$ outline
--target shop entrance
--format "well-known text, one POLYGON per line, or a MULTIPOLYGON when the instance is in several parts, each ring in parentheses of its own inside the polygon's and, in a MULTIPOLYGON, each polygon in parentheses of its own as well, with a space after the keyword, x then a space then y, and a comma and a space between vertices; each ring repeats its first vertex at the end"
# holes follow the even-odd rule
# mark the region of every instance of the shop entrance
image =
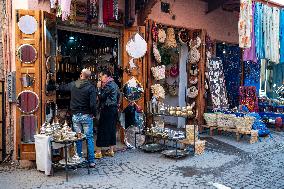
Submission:
MULTIPOLYGON (((92 75, 91 79, 94 85, 96 85, 98 73, 103 69, 107 69, 111 71, 114 79, 121 89, 122 82, 122 70, 119 62, 118 56, 118 52, 119 40, 116 38, 102 36, 57 29, 57 33, 58 43, 57 49, 56 80, 56 84, 63 85, 76 80, 79 78, 81 70, 84 68, 88 68, 92 71, 92 75)), ((62 122, 67 119, 68 122, 71 123, 70 110, 69 112, 70 96, 69 92, 58 91, 56 94, 56 103, 58 107, 58 113, 59 121, 62 122)))
MULTIPOLYGON (((146 76, 147 70, 146 58, 141 58, 134 60, 137 67, 133 70, 129 69, 129 63, 132 59, 125 50, 125 46, 133 37, 137 32, 145 39, 145 27, 135 27, 122 30, 122 28, 112 27, 99 28, 95 25, 88 25, 84 23, 77 22, 74 24, 57 20, 55 15, 43 11, 23 10, 17 10, 17 18, 22 18, 27 15, 34 17, 34 25, 35 31, 31 34, 27 33, 25 28, 16 27, 16 33, 15 44, 18 52, 16 60, 16 88, 17 98, 26 97, 34 103, 31 104, 18 101, 16 112, 16 150, 18 159, 23 160, 35 160, 35 141, 33 136, 40 131, 42 124, 46 121, 51 121, 54 115, 58 115, 59 119, 63 122, 70 117, 69 110, 70 94, 56 91, 56 84, 62 84, 70 82, 77 79, 82 68, 89 68, 93 73, 92 79, 95 85, 99 70, 107 66, 113 72, 115 80, 120 87, 134 77, 146 90, 146 76), (28 85, 24 85, 20 78, 32 77, 34 82, 28 85), (22 51, 26 51, 31 52, 32 57, 27 57, 30 61, 21 58, 22 51), (27 108, 32 110, 26 111, 27 108)), ((144 107, 144 99, 147 95, 143 93, 140 99, 136 102, 140 107, 144 107)), ((126 98, 122 98, 123 110, 129 103, 126 98)), ((29 21, 23 20, 23 26, 29 26, 29 21)), ((15 24, 18 26, 19 19, 17 19, 15 24)))

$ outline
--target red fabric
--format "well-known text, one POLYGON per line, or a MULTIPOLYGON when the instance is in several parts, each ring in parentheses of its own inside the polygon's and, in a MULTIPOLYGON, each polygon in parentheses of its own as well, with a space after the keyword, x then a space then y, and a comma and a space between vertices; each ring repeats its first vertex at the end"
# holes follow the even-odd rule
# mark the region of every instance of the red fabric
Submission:
POLYGON ((103 3, 103 22, 106 24, 108 24, 110 20, 114 20, 114 11, 113 0, 104 0, 103 3))
POLYGON ((258 98, 256 92, 256 87, 252 86, 241 86, 239 90, 240 98, 240 104, 242 105, 246 105, 250 112, 258 112, 258 98))
POLYGON ((282 125, 282 118, 281 117, 277 117, 275 120, 275 127, 281 127, 282 125))

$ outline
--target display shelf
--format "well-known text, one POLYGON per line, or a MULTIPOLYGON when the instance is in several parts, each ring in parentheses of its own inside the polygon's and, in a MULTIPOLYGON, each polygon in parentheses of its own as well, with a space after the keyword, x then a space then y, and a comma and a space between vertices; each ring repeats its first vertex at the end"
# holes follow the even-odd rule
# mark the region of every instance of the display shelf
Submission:
POLYGON ((194 118, 194 116, 184 116, 172 115, 166 114, 152 113, 147 113, 147 115, 158 116, 174 117, 187 118, 191 119, 194 118))
MULTIPOLYGON (((171 141, 175 143, 175 146, 173 147, 175 151, 175 154, 167 155, 164 153, 165 156, 177 159, 184 157, 188 155, 189 155, 189 152, 185 153, 181 156, 179 152, 178 145, 179 143, 185 145, 189 146, 193 146, 193 154, 195 154, 195 139, 194 142, 191 144, 186 144, 183 142, 182 141, 186 140, 186 136, 185 134, 185 139, 172 138, 159 136, 155 136, 147 133, 144 131, 140 132, 135 133, 135 142, 136 140, 136 135, 138 134, 142 134, 146 136, 146 138, 151 139, 152 139, 151 143, 155 143, 155 138, 157 139, 164 140, 164 144, 166 147, 166 141, 171 141)), ((151 113, 147 113, 147 115, 156 116, 160 116, 175 117, 190 118, 194 118, 194 140, 195 138, 196 122, 195 116, 186 117, 182 116, 173 115, 163 114, 151 113)), ((186 128, 183 128, 183 130, 186 130, 186 128)), ((147 121, 146 124, 147 126, 147 121)), ((135 146, 136 148, 136 143, 135 146)), ((186 132, 185 133, 186 135, 186 132)), ((147 145, 147 142, 146 143, 147 145)))

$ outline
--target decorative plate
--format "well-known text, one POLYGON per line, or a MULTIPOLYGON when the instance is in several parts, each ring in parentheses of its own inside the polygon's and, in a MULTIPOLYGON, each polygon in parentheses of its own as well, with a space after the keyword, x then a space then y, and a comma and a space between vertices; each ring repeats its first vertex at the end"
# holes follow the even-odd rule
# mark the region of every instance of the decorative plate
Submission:
POLYGON ((145 40, 144 40, 142 36, 137 33, 136 33, 128 42, 126 46, 126 50, 129 55, 130 56, 137 59, 142 57, 146 54, 147 48, 147 44, 145 40))
MULTIPOLYGON (((133 148, 135 148, 135 133, 139 133, 139 128, 134 126, 130 126, 130 127, 126 129, 125 134, 125 138, 124 143, 125 141, 126 146, 133 148)), ((140 134, 137 134, 136 137, 136 146, 140 146, 144 144, 145 142, 145 136, 140 134)))
POLYGON ((127 100, 132 102, 137 101, 141 98, 143 97, 144 89, 143 90, 143 85, 134 77, 131 78, 131 79, 124 84, 123 89, 123 94, 124 96, 127 100))

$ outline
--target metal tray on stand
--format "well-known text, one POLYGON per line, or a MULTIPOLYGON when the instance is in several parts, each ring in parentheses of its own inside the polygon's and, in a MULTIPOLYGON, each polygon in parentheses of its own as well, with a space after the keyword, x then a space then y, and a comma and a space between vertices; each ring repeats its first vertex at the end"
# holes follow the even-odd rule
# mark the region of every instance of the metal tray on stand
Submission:
POLYGON ((166 156, 166 157, 173 158, 177 158, 175 159, 186 157, 188 154, 189 156, 189 151, 182 150, 178 150, 172 149, 174 150, 166 150, 162 151, 162 154, 166 156))
POLYGON ((151 153, 158 152, 159 152, 165 149, 165 146, 161 144, 153 143, 149 144, 146 144, 140 147, 143 151, 148 152, 153 152, 151 153))

